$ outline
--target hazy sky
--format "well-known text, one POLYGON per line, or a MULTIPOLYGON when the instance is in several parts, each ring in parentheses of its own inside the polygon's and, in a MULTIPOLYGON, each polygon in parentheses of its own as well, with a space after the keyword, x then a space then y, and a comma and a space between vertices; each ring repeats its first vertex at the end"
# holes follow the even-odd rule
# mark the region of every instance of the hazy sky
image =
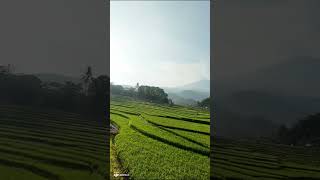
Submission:
POLYGON ((264 66, 272 65, 296 56, 307 56, 320 57, 320 53, 319 49, 320 45, 320 23, 319 19, 320 15, 320 0, 310 0, 306 1, 300 0, 270 0, 266 1, 260 0, 226 0, 216 2, 216 7, 214 10, 214 20, 215 24, 214 37, 214 69, 212 69, 215 79, 223 79, 231 77, 237 78, 239 74, 248 72, 264 66))
POLYGON ((12 1, 0 1, 0 20, 1 24, 0 33, 0 64, 12 64, 16 66, 16 71, 27 73, 38 73, 40 72, 70 75, 78 77, 84 70, 87 65, 91 65, 95 74, 109 74, 107 54, 106 26, 108 17, 106 15, 106 8, 103 1, 81 0, 18 0, 12 1))
POLYGON ((110 23, 110 67, 111 72, 110 77, 112 82, 119 84, 124 84, 133 85, 138 82, 141 84, 166 87, 182 85, 202 79, 210 79, 210 21, 210 10, 209 1, 125 1, 111 1, 110 14, 111 12, 110 23))

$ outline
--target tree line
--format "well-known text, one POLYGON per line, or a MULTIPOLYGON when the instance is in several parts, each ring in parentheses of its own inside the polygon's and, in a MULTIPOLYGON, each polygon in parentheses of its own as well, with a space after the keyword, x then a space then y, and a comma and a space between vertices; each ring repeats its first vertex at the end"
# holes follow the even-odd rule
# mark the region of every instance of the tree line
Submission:
POLYGON ((12 69, 12 66, 8 65, 9 66, 0 66, 0 103, 5 104, 9 104, 29 106, 54 108, 66 111, 78 113, 89 116, 100 117, 105 117, 107 110, 109 107, 109 77, 105 75, 101 75, 94 78, 91 67, 87 68, 86 72, 82 75, 80 84, 78 83, 67 81, 63 83, 53 82, 42 82, 36 75, 19 74, 15 74, 12 69))
POLYGON ((210 109, 211 99, 210 97, 203 99, 202 101, 198 102, 197 103, 199 107, 206 108, 210 109))
POLYGON ((110 86, 111 93, 116 95, 120 95, 127 96, 151 102, 157 103, 168 104, 173 105, 173 104, 172 100, 168 98, 168 94, 162 89, 158 87, 150 86, 144 86, 146 85, 140 86, 139 87, 138 83, 136 87, 124 88, 123 86, 119 85, 115 85, 111 83, 110 86))
POLYGON ((316 113, 316 114, 309 115, 302 119, 301 119, 295 124, 291 127, 290 128, 285 126, 285 125, 280 126, 279 130, 278 131, 278 140, 282 143, 290 145, 307 145, 307 144, 320 146, 320 113, 316 113))

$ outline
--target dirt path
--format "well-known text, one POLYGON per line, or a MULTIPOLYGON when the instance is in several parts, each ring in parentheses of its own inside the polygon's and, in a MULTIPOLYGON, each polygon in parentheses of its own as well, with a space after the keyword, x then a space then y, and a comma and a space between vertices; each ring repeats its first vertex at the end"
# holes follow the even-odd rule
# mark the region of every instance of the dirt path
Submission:
POLYGON ((127 174, 123 167, 122 168, 121 162, 117 154, 117 152, 115 144, 115 137, 119 130, 118 127, 112 124, 110 124, 111 129, 110 132, 111 133, 110 140, 110 156, 111 170, 110 174, 111 180, 123 180, 130 179, 127 177, 115 177, 114 174, 127 174))

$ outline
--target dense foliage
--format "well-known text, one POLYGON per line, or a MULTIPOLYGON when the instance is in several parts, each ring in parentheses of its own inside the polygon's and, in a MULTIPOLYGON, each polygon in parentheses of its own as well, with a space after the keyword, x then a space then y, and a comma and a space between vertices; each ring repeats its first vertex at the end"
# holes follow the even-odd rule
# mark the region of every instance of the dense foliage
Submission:
POLYGON ((211 109, 210 108, 211 98, 209 97, 205 99, 199 102, 198 101, 198 106, 205 108, 211 109))
POLYGON ((172 100, 168 98, 168 94, 162 89, 158 87, 148 86, 138 86, 138 84, 136 88, 124 88, 123 86, 119 85, 110 84, 110 89, 112 94, 127 96, 151 102, 167 104, 173 104, 172 100))
POLYGON ((42 82, 39 78, 34 75, 16 74, 12 72, 10 65, 6 66, 0 66, 0 102, 3 104, 10 104, 32 106, 37 106, 54 108, 66 111, 79 113, 92 116, 104 116, 108 107, 109 83, 109 77, 104 75, 93 77, 91 68, 89 66, 87 72, 83 75, 81 83, 67 82, 63 83, 53 82, 42 82))
POLYGON ((279 128, 278 135, 282 143, 297 145, 304 145, 309 144, 320 145, 320 113, 315 114, 307 116, 296 123, 293 127, 289 128, 283 125, 279 128))

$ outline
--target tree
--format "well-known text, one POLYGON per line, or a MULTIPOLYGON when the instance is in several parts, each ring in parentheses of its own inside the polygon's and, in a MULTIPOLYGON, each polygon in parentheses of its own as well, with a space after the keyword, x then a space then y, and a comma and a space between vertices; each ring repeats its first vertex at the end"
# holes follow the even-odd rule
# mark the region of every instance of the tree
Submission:
POLYGON ((64 109, 65 110, 69 110, 73 111, 76 109, 77 103, 77 99, 79 96, 81 92, 81 84, 76 84, 72 82, 68 81, 67 81, 61 89, 62 95, 62 106, 64 109))
POLYGON ((104 75, 102 75, 98 77, 93 79, 91 84, 90 87, 90 94, 92 111, 94 114, 94 116, 102 117, 106 115, 106 110, 110 108, 109 107, 108 98, 110 89, 109 82, 109 77, 104 75))
POLYGON ((88 95, 88 92, 91 81, 92 83, 93 77, 92 77, 93 75, 91 66, 88 66, 85 73, 82 75, 81 79, 83 83, 83 88, 85 95, 88 95))
POLYGON ((111 91, 111 93, 119 95, 123 93, 124 92, 124 88, 120 85, 111 85, 110 89, 111 91))
POLYGON ((206 108, 210 108, 211 98, 209 97, 205 99, 199 102, 198 101, 198 106, 201 107, 206 108))
POLYGON ((280 127, 278 132, 278 136, 281 141, 281 142, 286 144, 288 143, 298 145, 303 145, 314 141, 315 140, 320 138, 320 113, 310 115, 298 121, 294 126, 289 129, 285 127, 280 127))
POLYGON ((41 88, 42 88, 41 84, 41 80, 35 76, 31 75, 24 75, 4 74, 0 74, 0 101, 3 102, 11 103, 15 104, 32 105, 36 104, 40 97, 41 88))
POLYGON ((158 87, 144 86, 139 86, 138 91, 137 93, 139 98, 153 102, 164 103, 168 104, 169 103, 168 94, 164 92, 164 90, 158 87))
POLYGON ((30 106, 47 107, 77 113, 84 115, 98 117, 97 119, 102 119, 101 117, 104 116, 109 104, 108 102, 110 86, 109 77, 103 75, 96 78, 92 77, 92 70, 90 65, 82 77, 82 83, 76 83, 68 81, 64 83, 54 82, 43 82, 37 77, 33 75, 27 75, 13 74, 13 68, 12 64, 7 66, 0 66, 0 103, 4 104, 8 104, 30 106), (84 84, 86 89, 84 92, 83 88, 84 84))

